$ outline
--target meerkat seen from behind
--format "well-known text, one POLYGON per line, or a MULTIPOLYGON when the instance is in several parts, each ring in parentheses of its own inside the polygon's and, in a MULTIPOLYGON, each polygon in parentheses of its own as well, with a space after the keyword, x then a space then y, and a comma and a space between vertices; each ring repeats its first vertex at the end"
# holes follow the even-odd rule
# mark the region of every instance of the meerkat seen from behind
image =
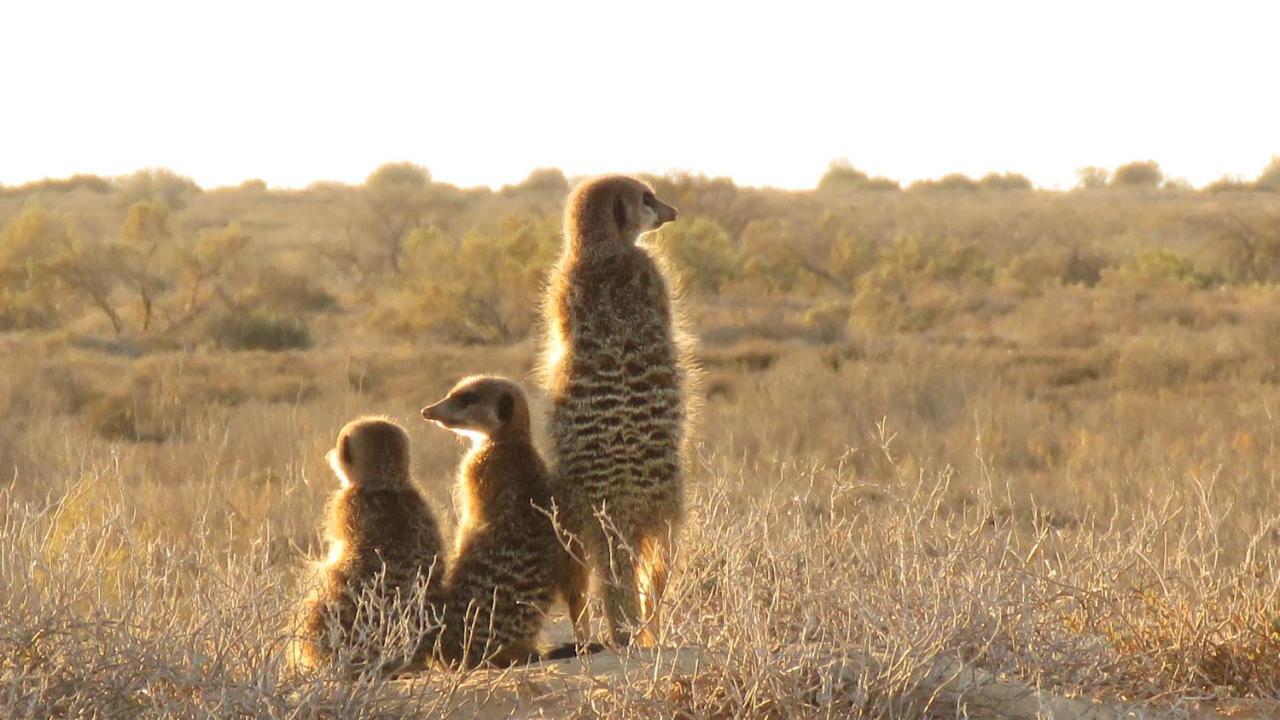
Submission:
MULTIPOLYGON (((658 199, 648 185, 626 176, 607 176, 586 181, 572 192, 565 208, 563 254, 551 277, 545 308, 548 337, 543 366, 544 382, 551 402, 550 431, 554 452, 552 489, 564 528, 574 536, 603 589, 604 605, 613 642, 625 646, 636 634, 641 642, 651 643, 683 513, 682 463, 690 410, 691 344, 683 332, 669 281, 651 250, 636 243, 641 235, 677 218, 676 209, 658 199)), ((585 608, 590 573, 579 571, 564 592, 582 640, 587 627, 585 608)))
POLYGON ((528 403, 523 389, 508 379, 482 376, 463 379, 441 400, 423 409, 423 418, 471 440, 472 447, 460 465, 455 493, 459 519, 442 598, 444 627, 434 652, 447 664, 474 667, 481 664, 504 665, 573 656, 573 645, 545 655, 539 644, 543 624, 571 563, 549 515, 551 504, 546 468, 532 441, 528 403))
POLYGON ((426 604, 443 586, 443 541, 434 516, 410 475, 409 438, 402 427, 386 419, 366 416, 348 423, 339 433, 335 447, 325 456, 342 486, 329 501, 327 522, 328 556, 320 567, 319 585, 306 601, 297 660, 310 667, 342 657, 358 665, 378 664, 388 672, 409 661, 420 638, 404 637, 405 657, 387 657, 386 629, 378 624, 410 623, 408 631, 430 634, 431 617, 426 604))

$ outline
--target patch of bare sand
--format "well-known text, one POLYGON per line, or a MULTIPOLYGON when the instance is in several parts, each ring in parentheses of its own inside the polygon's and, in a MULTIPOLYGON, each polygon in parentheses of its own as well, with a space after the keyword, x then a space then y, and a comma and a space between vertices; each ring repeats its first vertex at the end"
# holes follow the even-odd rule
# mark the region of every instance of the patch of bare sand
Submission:
MULTIPOLYGON (((622 707, 647 706, 655 717, 680 709, 705 708, 705 702, 691 701, 690 693, 714 694, 735 675, 729 658, 703 648, 639 648, 617 653, 608 651, 586 657, 499 670, 482 670, 460 675, 409 678, 395 681, 404 692, 419 694, 433 709, 447 708, 444 718, 562 718, 589 717, 622 707)), ((1160 718, 1198 720, 1280 718, 1280 702, 1248 699, 1208 702, 1115 704, 1062 696, 945 658, 917 679, 912 689, 892 702, 894 715, 904 717, 964 717, 994 720, 1143 720, 1160 718)), ((861 685, 879 672, 873 661, 838 658, 816 663, 809 657, 806 671, 819 673, 813 684, 819 689, 803 704, 820 714, 826 709, 841 714, 861 708, 873 712, 876 704, 861 685)), ((550 633, 560 641, 565 632, 550 633)))

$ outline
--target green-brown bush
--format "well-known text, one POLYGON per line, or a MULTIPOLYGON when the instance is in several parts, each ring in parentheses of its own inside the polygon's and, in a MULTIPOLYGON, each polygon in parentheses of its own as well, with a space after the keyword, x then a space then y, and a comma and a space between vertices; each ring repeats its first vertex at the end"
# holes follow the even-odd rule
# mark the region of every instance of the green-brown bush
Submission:
POLYGON ((207 322, 206 333, 220 347, 231 350, 264 350, 277 351, 291 349, 304 349, 312 345, 312 334, 307 325, 295 318, 255 309, 247 312, 227 311, 212 316, 207 322))

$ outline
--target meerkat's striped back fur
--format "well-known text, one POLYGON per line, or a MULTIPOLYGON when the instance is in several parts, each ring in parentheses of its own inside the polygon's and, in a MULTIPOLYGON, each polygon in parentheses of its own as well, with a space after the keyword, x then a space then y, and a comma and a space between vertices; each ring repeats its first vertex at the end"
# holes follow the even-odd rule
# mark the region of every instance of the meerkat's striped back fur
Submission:
POLYGON ((542 371, 551 406, 549 428, 554 454, 552 490, 563 527, 578 539, 572 550, 585 556, 588 570, 577 566, 564 592, 582 640, 587 628, 585 602, 592 571, 601 586, 612 640, 616 643, 651 642, 683 512, 683 449, 689 438, 690 386, 695 374, 688 335, 684 334, 671 283, 652 249, 637 244, 638 236, 676 218, 676 210, 656 198, 649 186, 629 177, 607 176, 586 181, 570 195, 565 209, 563 254, 550 279, 545 308, 548 337, 542 371))

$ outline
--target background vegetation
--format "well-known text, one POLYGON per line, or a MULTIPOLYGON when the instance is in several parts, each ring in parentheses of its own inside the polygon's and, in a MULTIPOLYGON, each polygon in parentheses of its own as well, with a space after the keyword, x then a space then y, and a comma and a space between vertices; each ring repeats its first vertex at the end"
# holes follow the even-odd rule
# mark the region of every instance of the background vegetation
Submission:
MULTIPOLYGON (((678 270, 708 376, 692 502, 666 642, 711 653, 694 674, 636 673, 599 692, 575 695, 583 712, 620 716, 962 715, 978 695, 929 691, 940 662, 950 661, 1053 692, 1150 712, 1184 712, 1227 699, 1280 700, 1280 454, 1272 409, 1280 405, 1280 159, 1255 180, 1225 179, 1199 191, 1167 179, 1154 161, 1082 170, 1075 191, 1039 191, 1020 175, 950 176, 905 187, 838 162, 806 193, 739 187, 727 179, 682 175, 649 178, 682 218, 653 239, 678 270)), ((430 695, 379 682, 341 683, 293 675, 281 664, 290 608, 319 545, 320 506, 333 485, 321 457, 346 418, 384 412, 412 428, 417 472, 446 523, 456 443, 415 420, 415 410, 468 372, 503 372, 531 383, 542 278, 559 249, 560 208, 571 181, 550 168, 502 190, 451 187, 410 163, 379 167, 364 185, 272 190, 259 180, 208 191, 164 169, 121 178, 75 177, 0 189, 0 710, 5 717, 101 714, 302 716, 416 713, 456 706, 459 677, 429 677, 430 695)))

